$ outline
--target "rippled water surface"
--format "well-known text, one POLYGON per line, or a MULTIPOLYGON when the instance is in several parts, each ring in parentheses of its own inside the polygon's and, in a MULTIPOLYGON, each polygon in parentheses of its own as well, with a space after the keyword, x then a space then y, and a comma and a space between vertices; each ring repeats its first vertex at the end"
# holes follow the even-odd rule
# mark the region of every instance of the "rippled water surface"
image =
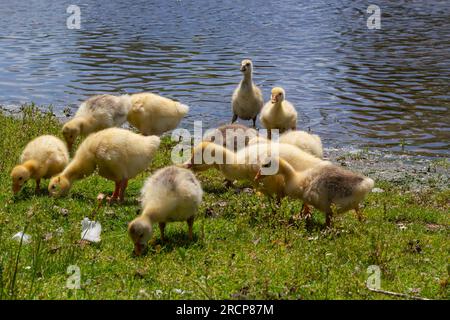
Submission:
POLYGON ((42 105, 53 104, 60 113, 67 106, 75 109, 78 103, 92 94, 152 91, 182 101, 191 106, 191 112, 181 125, 192 130, 193 120, 204 120, 209 127, 231 120, 230 101, 232 92, 240 80, 239 63, 242 58, 251 58, 255 65, 254 80, 262 88, 266 101, 273 85, 285 87, 288 100, 294 103, 299 113, 298 127, 308 129, 321 135, 326 147, 350 146, 429 156, 450 156, 450 1, 376 1, 382 11, 381 30, 369 30, 366 25, 368 1, 196 1, 192 0, 130 1, 102 1, 0 0, 0 104, 10 109, 31 101, 42 105), (81 7, 81 30, 71 30, 66 28, 66 9, 72 3, 81 7))

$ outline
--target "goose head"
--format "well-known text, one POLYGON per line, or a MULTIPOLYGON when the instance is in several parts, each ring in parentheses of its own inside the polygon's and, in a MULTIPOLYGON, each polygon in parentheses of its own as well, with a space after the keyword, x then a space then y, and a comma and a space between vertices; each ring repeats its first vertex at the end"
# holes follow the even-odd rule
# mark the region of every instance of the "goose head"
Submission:
POLYGON ((23 186, 30 178, 31 173, 30 172, 26 167, 22 165, 18 165, 13 169, 11 173, 11 177, 13 182, 13 193, 15 194, 19 192, 23 186))
POLYGON ((271 102, 274 103, 281 103, 285 98, 285 92, 283 88, 279 87, 274 87, 271 92, 271 102))
POLYGON ((128 233, 134 245, 134 253, 139 256, 144 252, 152 235, 152 227, 151 223, 148 218, 144 216, 140 216, 129 223, 128 228, 128 233))
POLYGON ((245 74, 251 74, 252 72, 253 64, 252 66, 252 61, 248 59, 243 59, 241 63, 240 71, 245 74))
POLYGON ((66 177, 62 176, 56 176, 51 179, 48 188, 50 195, 54 197, 58 197, 66 195, 69 191, 71 187, 71 183, 70 182, 66 177))

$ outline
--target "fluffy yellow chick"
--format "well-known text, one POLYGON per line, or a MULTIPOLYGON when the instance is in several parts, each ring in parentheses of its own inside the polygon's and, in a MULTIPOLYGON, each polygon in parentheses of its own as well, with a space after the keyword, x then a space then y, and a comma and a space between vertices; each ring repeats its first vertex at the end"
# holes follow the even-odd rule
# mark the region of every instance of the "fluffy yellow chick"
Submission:
POLYGON ((115 190, 112 196, 111 201, 118 199, 123 200, 125 191, 129 180, 141 172, 147 169, 160 144, 160 138, 156 136, 150 136, 146 137, 121 128, 109 128, 90 135, 84 140, 78 149, 73 159, 61 174, 51 179, 49 186, 49 191, 52 196, 61 196, 67 194, 71 187, 73 182, 93 173, 97 167, 100 176, 115 182, 115 190))
POLYGON ((111 127, 119 127, 127 120, 127 116, 131 106, 131 101, 130 96, 127 95, 117 96, 106 94, 102 95, 93 96, 81 104, 73 119, 69 120, 63 127, 62 132, 70 151, 78 136, 86 136, 92 133, 111 127))
POLYGON ((181 120, 189 111, 189 107, 176 101, 151 93, 139 93, 131 95, 132 106, 128 116, 128 122, 139 130, 143 135, 160 135, 168 131, 176 128, 181 120))
POLYGON ((131 222, 129 223, 128 230, 129 235, 134 244, 134 251, 136 255, 141 255, 145 249, 152 234, 152 224, 158 223, 161 233, 161 237, 164 242, 164 230, 167 222, 180 221, 187 221, 189 229, 189 239, 192 240, 193 233, 192 229, 194 220, 199 206, 202 200, 203 191, 199 182, 191 171, 175 166, 169 166, 155 172, 152 176, 148 178, 141 191, 142 205, 142 214, 131 222))
POLYGON ((243 74, 243 78, 238 86, 235 90, 232 96, 232 111, 233 113, 232 124, 239 118, 246 120, 253 120, 253 128, 256 128, 256 119, 264 104, 263 96, 260 89, 254 84, 252 79, 253 67, 252 60, 246 59, 241 62, 240 70, 243 74))
POLYGON ((295 130, 297 121, 297 113, 293 105, 289 101, 285 100, 285 92, 283 88, 279 87, 274 87, 271 92, 271 101, 267 102, 264 106, 261 112, 260 120, 264 128, 268 129, 268 133, 269 139, 271 136, 271 129, 278 129, 282 133, 288 130, 295 130))
POLYGON ((36 192, 39 192, 40 188, 40 180, 43 178, 47 179, 54 175, 59 173, 65 168, 69 161, 69 154, 66 146, 64 142, 56 137, 51 135, 44 135, 36 138, 27 144, 20 157, 20 164, 15 167, 14 168, 11 173, 13 184, 13 193, 19 192, 23 185, 30 179, 36 180, 36 192))

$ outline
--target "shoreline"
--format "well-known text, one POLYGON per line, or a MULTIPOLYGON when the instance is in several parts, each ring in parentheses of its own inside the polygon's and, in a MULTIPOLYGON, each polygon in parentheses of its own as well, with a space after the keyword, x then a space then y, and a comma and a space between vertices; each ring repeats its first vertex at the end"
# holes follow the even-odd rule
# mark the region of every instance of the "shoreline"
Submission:
MULTIPOLYGON (((406 154, 394 154, 381 149, 360 148, 357 146, 346 147, 326 146, 324 143, 324 160, 332 161, 333 163, 361 173, 377 181, 385 181, 401 187, 406 191, 416 192, 425 191, 435 187, 438 190, 444 190, 450 187, 450 157, 435 157, 417 156, 406 154)), ((19 110, 10 110, 0 104, 0 112, 3 112, 6 116, 19 117, 23 114, 23 109, 30 106, 36 107, 38 112, 43 113, 50 111, 51 106, 47 106, 47 110, 41 110, 45 106, 40 106, 33 104, 26 104, 21 106, 19 110)), ((58 115, 52 110, 53 117, 58 120, 61 124, 74 115, 73 114, 63 115, 58 115)), ((171 132, 162 135, 161 137, 170 137, 171 132)), ((204 134, 210 128, 202 130, 204 134)), ((127 124, 124 128, 129 128, 127 124)))
MULTIPOLYGON (((450 162, 450 150, 434 152, 418 147, 414 150, 408 149, 408 144, 405 144, 406 148, 400 150, 394 146, 386 147, 372 146, 363 144, 356 141, 351 141, 348 143, 340 144, 334 140, 328 135, 321 134, 315 130, 309 131, 310 127, 307 126, 303 127, 298 127, 298 130, 303 130, 314 134, 318 134, 321 138, 324 146, 324 152, 330 155, 330 159, 336 158, 347 153, 362 153, 367 151, 384 162, 389 163, 393 159, 402 159, 407 163, 417 163, 417 171, 423 162, 432 163, 446 160, 450 162), (336 156, 336 151, 341 154, 336 156)), ((19 105, 7 104, 0 104, 0 112, 4 112, 7 115, 16 116, 20 114, 25 106, 34 106, 41 112, 47 112, 51 106, 53 115, 59 122, 64 122, 73 117, 78 107, 75 103, 66 106, 44 105, 39 105, 32 102, 19 105)), ((196 117, 200 116, 187 114, 180 124, 180 128, 186 129, 192 133, 194 129, 193 122, 197 120, 190 117, 196 117)), ((216 128, 229 122, 218 118, 215 122, 210 119, 206 123, 204 133, 209 129, 216 128)), ((238 119, 238 123, 248 126, 247 122, 240 123, 238 119)), ((167 136, 166 132, 163 136, 167 136)), ((259 127, 262 125, 258 123, 259 127)))

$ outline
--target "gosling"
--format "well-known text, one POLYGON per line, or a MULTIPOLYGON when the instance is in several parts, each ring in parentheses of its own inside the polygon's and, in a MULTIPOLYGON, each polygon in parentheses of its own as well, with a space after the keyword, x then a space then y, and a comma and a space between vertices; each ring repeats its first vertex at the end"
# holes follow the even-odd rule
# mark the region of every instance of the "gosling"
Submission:
POLYGON ((148 168, 160 144, 160 138, 156 136, 150 136, 146 137, 121 128, 110 128, 98 132, 87 137, 82 143, 78 149, 73 159, 61 174, 52 178, 50 182, 48 190, 52 196, 62 196, 67 194, 72 186, 73 182, 92 174, 97 167, 100 176, 115 182, 115 190, 110 200, 111 202, 117 200, 123 201, 126 188, 129 180, 148 168))
POLYGON ((70 151, 78 136, 86 136, 92 133, 111 127, 119 127, 126 122, 128 113, 131 107, 131 100, 129 95, 116 96, 107 94, 97 95, 90 98, 81 104, 73 119, 69 120, 63 127, 62 132, 70 151))
POLYGON ((203 191, 199 182, 193 173, 189 170, 174 166, 169 166, 155 172, 145 183, 141 191, 142 205, 142 214, 131 222, 129 223, 128 230, 129 235, 134 244, 134 251, 136 255, 141 255, 145 249, 152 234, 152 224, 158 223, 161 234, 161 239, 165 241, 164 231, 167 222, 180 221, 187 221, 189 232, 189 239, 192 240, 193 234, 193 223, 200 204, 202 200, 203 191))
MULTIPOLYGON (((372 179, 339 167, 327 162, 323 162, 309 169, 300 172, 295 170, 288 162, 279 157, 279 173, 285 178, 285 193, 291 197, 300 199, 304 201, 305 206, 312 205, 319 210, 326 214, 326 225, 330 228, 333 212, 342 213, 354 209, 359 219, 362 220, 362 215, 359 208, 360 203, 372 189, 374 185, 374 181, 372 179)), ((255 177, 256 182, 263 177, 260 170, 255 177)), ((268 163, 262 166, 270 166, 270 160, 268 163)))
POLYGON ((268 129, 268 134, 269 140, 271 137, 271 129, 278 129, 282 133, 288 130, 296 130, 297 117, 297 113, 293 105, 289 101, 285 100, 285 92, 283 88, 279 87, 274 87, 271 92, 271 100, 266 103, 263 108, 261 112, 260 120, 264 128, 268 129))
POLYGON ((34 179, 36 182, 36 187, 35 191, 37 194, 40 190, 40 180, 49 178, 63 171, 69 162, 69 154, 65 143, 57 137, 50 135, 44 135, 36 138, 27 144, 20 157, 20 164, 14 167, 11 173, 11 177, 13 182, 13 192, 14 194, 18 193, 26 182, 30 179, 34 179))
POLYGON ((252 79, 253 65, 251 60, 246 59, 241 62, 240 70, 243 74, 243 79, 235 90, 232 96, 232 111, 233 113, 232 124, 239 118, 246 120, 252 120, 254 129, 256 126, 256 120, 259 113, 260 113, 264 103, 263 97, 260 89, 253 83, 252 79))
POLYGON ((151 93, 138 93, 131 96, 132 106, 127 118, 129 123, 140 131, 144 135, 161 135, 165 132, 175 129, 183 118, 185 117, 189 110, 188 106, 174 100, 151 93))

